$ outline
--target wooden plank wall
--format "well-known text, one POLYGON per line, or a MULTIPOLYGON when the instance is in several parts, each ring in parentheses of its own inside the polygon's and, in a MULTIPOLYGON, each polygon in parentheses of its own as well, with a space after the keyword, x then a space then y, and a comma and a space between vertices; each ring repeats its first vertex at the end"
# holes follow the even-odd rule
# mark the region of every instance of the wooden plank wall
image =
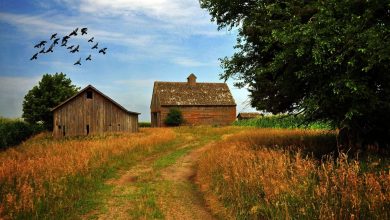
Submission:
POLYGON ((109 100, 97 93, 93 91, 93 99, 86 99, 86 91, 68 102, 65 105, 54 111, 54 124, 53 135, 56 137, 63 137, 63 128, 65 125, 65 136, 86 135, 87 133, 87 125, 89 125, 89 134, 97 134, 105 132, 117 132, 121 131, 138 132, 138 115, 134 114, 129 114, 114 104, 109 100))

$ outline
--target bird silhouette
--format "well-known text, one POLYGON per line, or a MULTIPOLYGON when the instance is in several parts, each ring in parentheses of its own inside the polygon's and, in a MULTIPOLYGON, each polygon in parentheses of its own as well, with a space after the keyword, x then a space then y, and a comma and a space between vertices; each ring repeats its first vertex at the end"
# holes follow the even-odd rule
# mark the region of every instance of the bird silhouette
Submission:
POLYGON ((76 45, 72 45, 66 48, 69 49, 71 49, 69 50, 74 49, 72 48, 76 45))
POLYGON ((87 32, 88 28, 83 28, 82 27, 81 32, 82 35, 87 34, 87 32))
POLYGON ((76 29, 72 31, 69 35, 69 37, 75 35, 73 36, 77 36, 77 34, 78 28, 76 28, 76 29))
POLYGON ((85 59, 91 61, 91 55, 90 55, 85 59))
POLYGON ((66 48, 67 44, 66 46, 67 42, 68 41, 63 41, 61 45, 61 46, 65 46, 66 48))
POLYGON ((62 39, 62 42, 63 44, 66 40, 67 42, 70 37, 66 35, 66 37, 65 35, 62 39))
POLYGON ((49 48, 45 53, 53 52, 54 44, 51 44, 49 48))
POLYGON ((87 41, 89 42, 93 42, 94 38, 93 36, 92 38, 87 41))
POLYGON ((107 54, 106 53, 106 49, 108 48, 104 48, 100 50, 99 49, 99 53, 107 54))
POLYGON ((38 53, 37 53, 33 55, 34 56, 29 59, 32 60, 37 59, 38 53))
POLYGON ((56 39, 57 33, 53 34, 52 33, 50 40, 54 39, 55 37, 56 39))
POLYGON ((76 62, 75 61, 74 65, 81 65, 81 58, 76 62))
POLYGON ((41 51, 38 52, 40 53, 45 53, 45 48, 44 46, 41 51))
POLYGON ((70 51, 72 53, 79 52, 79 45, 77 45, 74 49, 70 51))
POLYGON ((34 48, 40 48, 40 47, 45 45, 47 42, 48 41, 41 41, 41 42, 34 46, 34 48))
POLYGON ((53 42, 53 44, 58 44, 58 42, 60 39, 61 38, 56 38, 53 42))
POLYGON ((98 43, 97 43, 90 49, 98 49, 98 43))

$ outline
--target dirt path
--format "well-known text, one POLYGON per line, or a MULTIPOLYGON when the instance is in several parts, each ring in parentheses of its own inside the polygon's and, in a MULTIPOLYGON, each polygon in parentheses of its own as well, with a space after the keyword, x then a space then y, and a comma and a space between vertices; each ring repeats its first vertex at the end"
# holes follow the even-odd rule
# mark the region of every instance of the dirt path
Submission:
POLYGON ((207 208, 206 208, 202 197, 196 189, 192 179, 195 175, 195 165, 199 158, 211 145, 210 143, 202 147, 194 150, 185 156, 179 159, 176 163, 162 171, 161 175, 164 180, 171 181, 176 189, 173 189, 169 194, 170 196, 164 198, 160 203, 163 208, 166 219, 200 219, 204 220, 215 219, 211 214, 207 208))
POLYGON ((106 182, 112 189, 103 198, 103 207, 88 214, 83 219, 200 219, 205 220, 214 219, 213 217, 205 206, 203 199, 192 180, 195 174, 195 165, 201 155, 211 146, 210 142, 204 146, 198 147, 199 143, 189 144, 175 147, 175 150, 169 152, 162 155, 155 155, 145 159, 129 170, 121 172, 119 178, 113 179, 106 182))

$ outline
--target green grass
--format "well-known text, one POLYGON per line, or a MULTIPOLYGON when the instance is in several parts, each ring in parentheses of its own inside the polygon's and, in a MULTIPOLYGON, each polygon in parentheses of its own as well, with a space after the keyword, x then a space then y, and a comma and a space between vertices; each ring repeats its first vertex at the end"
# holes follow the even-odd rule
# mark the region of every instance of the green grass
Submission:
POLYGON ((140 122, 138 123, 139 127, 151 127, 151 122, 140 122))
POLYGON ((169 154, 158 159, 154 164, 154 168, 159 169, 160 169, 164 168, 173 164, 177 161, 177 159, 187 154, 191 149, 190 147, 186 147, 175 151, 169 154))
POLYGON ((306 124, 302 116, 297 116, 277 115, 273 115, 271 116, 266 116, 258 118, 245 120, 239 120, 234 122, 233 125, 238 126, 248 126, 262 128, 285 128, 290 129, 297 128, 320 129, 330 129, 328 130, 335 129, 327 122, 322 122, 320 121, 316 122, 312 122, 308 124, 306 124))

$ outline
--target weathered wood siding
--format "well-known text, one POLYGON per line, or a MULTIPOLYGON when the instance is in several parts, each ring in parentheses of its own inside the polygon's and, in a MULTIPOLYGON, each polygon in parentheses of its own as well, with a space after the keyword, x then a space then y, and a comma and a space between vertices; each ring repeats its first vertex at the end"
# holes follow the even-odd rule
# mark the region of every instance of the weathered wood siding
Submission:
MULTIPOLYGON (((184 125, 229 125, 236 120, 236 106, 177 106, 181 111, 185 122, 184 125)), ((159 113, 160 117, 157 123, 157 127, 163 127, 165 126, 164 122, 169 112, 169 111, 172 106, 162 106, 159 113)))
POLYGON ((114 104, 109 100, 96 92, 92 91, 92 99, 88 99, 86 94, 88 90, 87 90, 71 100, 70 101, 53 112, 54 118, 54 124, 53 133, 54 137, 72 136, 79 135, 96 134, 106 132, 117 132, 121 131, 136 132, 138 131, 138 114, 130 114, 114 104))

